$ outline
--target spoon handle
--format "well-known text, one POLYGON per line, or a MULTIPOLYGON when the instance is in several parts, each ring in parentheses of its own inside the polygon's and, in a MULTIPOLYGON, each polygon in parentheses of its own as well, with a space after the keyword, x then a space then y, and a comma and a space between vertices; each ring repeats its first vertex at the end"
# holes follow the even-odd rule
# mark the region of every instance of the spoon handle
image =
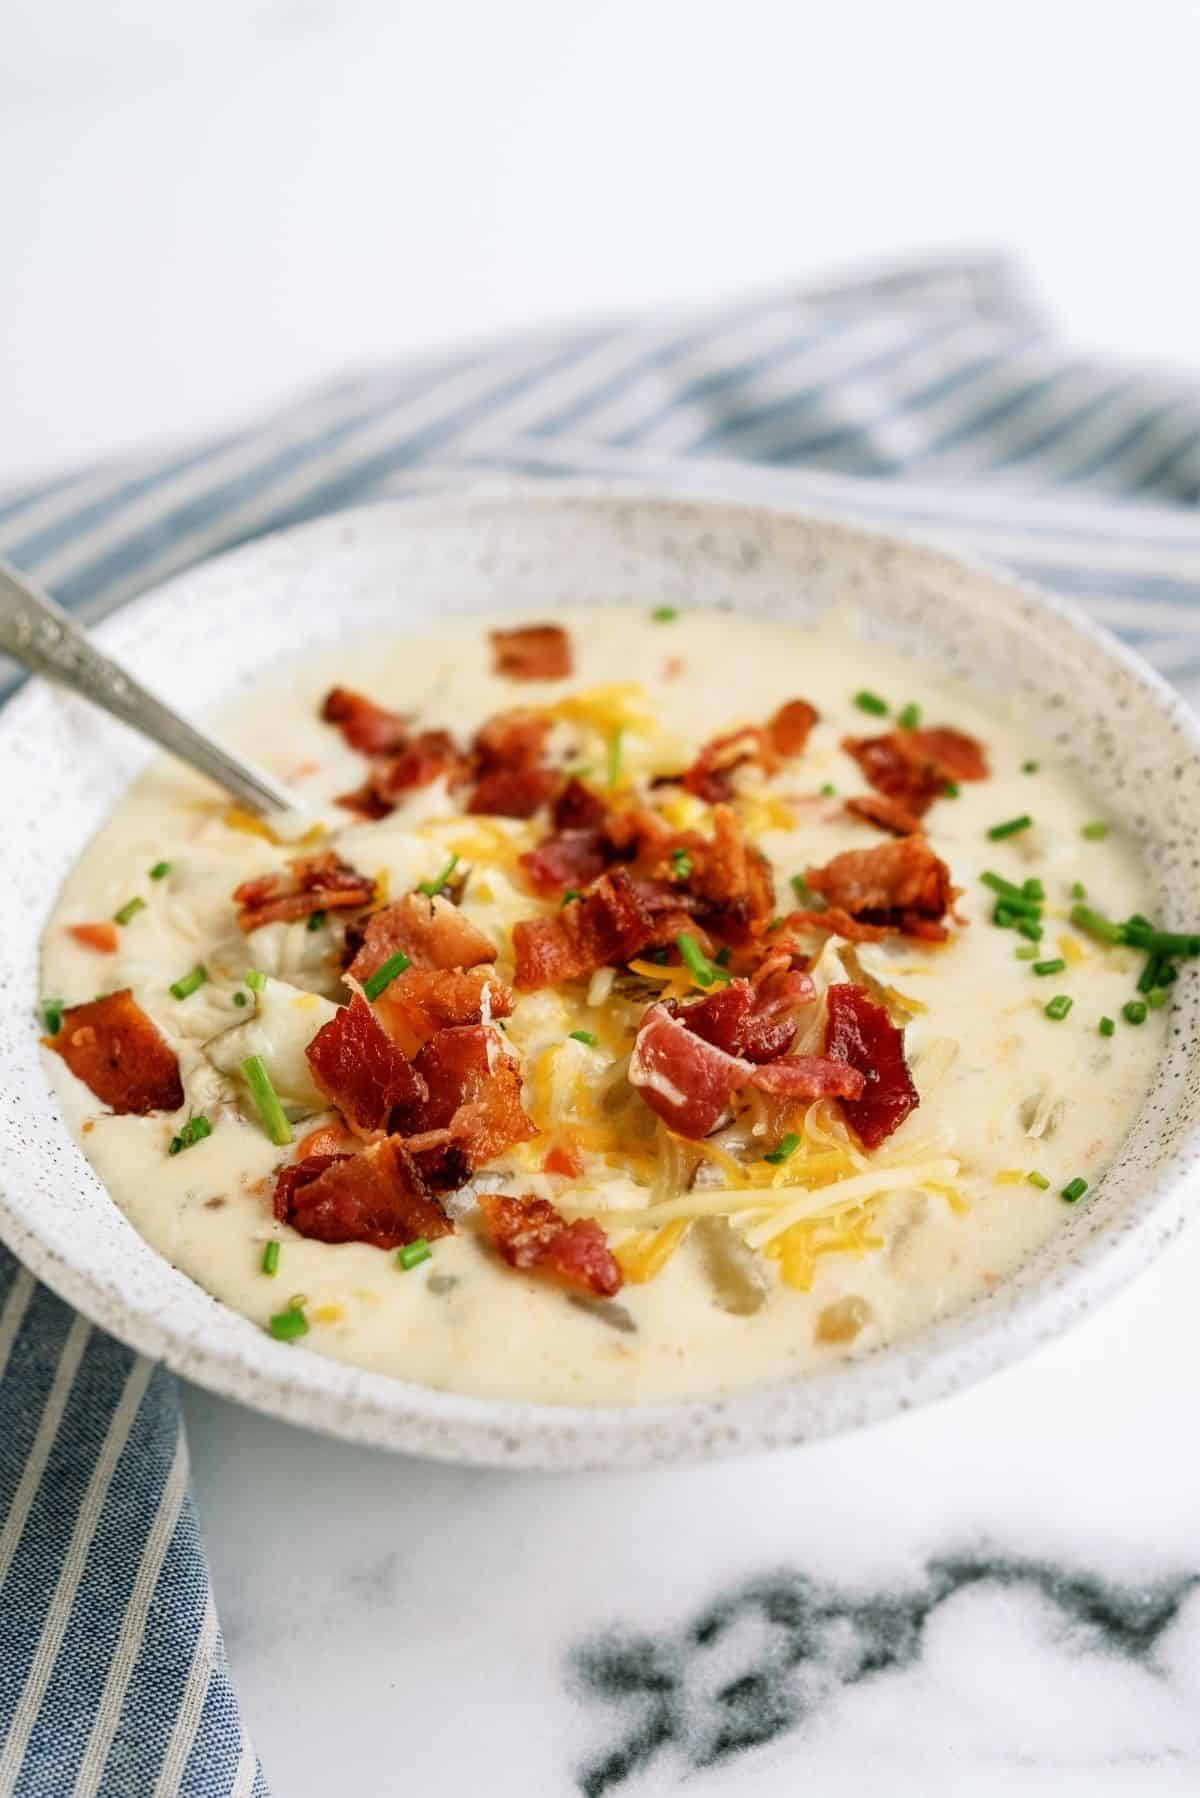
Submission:
POLYGON ((0 648, 32 671, 74 691, 215 782, 242 805, 257 814, 295 810, 295 800, 281 787, 210 738, 149 692, 117 664, 98 650, 83 630, 46 595, 8 565, 0 561, 0 648))

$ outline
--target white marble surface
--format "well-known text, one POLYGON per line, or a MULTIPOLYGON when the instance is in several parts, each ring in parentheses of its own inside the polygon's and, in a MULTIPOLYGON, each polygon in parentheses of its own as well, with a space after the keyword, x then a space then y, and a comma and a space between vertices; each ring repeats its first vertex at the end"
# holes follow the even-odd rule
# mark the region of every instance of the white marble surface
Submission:
POLYGON ((1060 1344, 964 1396, 858 1436, 768 1459, 637 1476, 511 1476, 388 1458, 270 1423, 192 1389, 186 1396, 196 1482, 233 1669, 275 1792, 287 1798, 432 1789, 518 1798, 606 1792, 637 1798, 688 1789, 702 1798, 749 1798, 795 1791, 915 1798, 936 1792, 980 1798, 1171 1798, 1200 1789, 1200 1582, 1200 1474, 1195 1335, 1200 1233, 1195 1227, 1158 1268, 1060 1344), (678 1694, 665 1743, 639 1772, 604 1785, 582 1777, 655 1715, 653 1698, 606 1702, 582 1687, 571 1657, 611 1630, 649 1637, 678 1694), (685 1631, 718 1600, 744 1598, 754 1581, 780 1603, 798 1595, 802 1623, 817 1598, 827 1607, 809 1653, 791 1673, 783 1665, 798 1633, 749 1602, 714 1644, 684 1650, 685 1631), (721 1706, 713 1694, 750 1672, 768 1680, 768 1740, 710 1761, 722 1718, 757 1731, 763 1703, 721 1706), (862 1655, 898 1638, 898 1664, 862 1676, 862 1655), (1095 1620, 1095 1603, 1145 1624, 1134 1631, 1095 1620), (886 1600, 898 1601, 899 1638, 889 1637, 886 1600), (932 1599, 922 1626, 914 1601, 932 1599))

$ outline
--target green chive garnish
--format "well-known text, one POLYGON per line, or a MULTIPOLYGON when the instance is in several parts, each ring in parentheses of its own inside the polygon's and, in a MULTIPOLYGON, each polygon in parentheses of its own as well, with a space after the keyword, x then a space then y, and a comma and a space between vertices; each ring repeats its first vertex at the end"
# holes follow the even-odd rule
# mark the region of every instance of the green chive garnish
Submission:
POLYGON ((212 1127, 206 1116, 200 1114, 189 1119, 170 1143, 168 1153, 173 1156, 212 1134, 212 1127))
POLYGON ((943 797, 956 798, 960 795, 961 790, 958 783, 952 780, 949 780, 943 783, 942 792, 943 797))
POLYGON ((1028 814, 1023 814, 1018 817, 1006 821, 989 828, 986 834, 990 840, 997 841, 1008 838, 1031 827, 1034 821, 1028 814))
POLYGON ((679 880, 685 880, 690 876, 693 866, 692 859, 684 848, 676 848, 671 852, 672 872, 672 878, 679 880))
POLYGON ((836 796, 837 788, 831 783, 825 782, 819 790, 820 796, 827 797, 831 797, 836 796))
POLYGON ((1116 945, 1125 941, 1124 928, 1094 910, 1082 904, 1075 904, 1070 913, 1070 922, 1078 928, 1094 938, 1109 945, 1116 945))
POLYGON ((246 994, 239 989, 234 991, 232 998, 233 1004, 237 1007, 242 1008, 246 1006, 248 1002, 246 994))
POLYGON ((60 999, 45 999, 41 1005, 47 1033, 53 1036, 58 1034, 62 1026, 62 1017, 66 1002, 60 999))
POLYGON ((1115 1033, 1115 1021, 1110 1017, 1103 1015, 1099 1021, 1098 1029, 1101 1036, 1108 1037, 1112 1037, 1115 1033))
POLYGON ((679 615, 678 609, 668 605, 655 607, 651 613, 652 622, 663 623, 675 621, 679 615))
POLYGON ((277 1274, 280 1260, 281 1245, 278 1240, 270 1240, 264 1246, 261 1262, 261 1270, 264 1275, 273 1277, 277 1274))
POLYGON ((417 890, 431 898, 440 894, 449 882, 459 861, 459 855, 452 854, 443 870, 434 880, 425 882, 419 883, 417 890))
POLYGON ((567 889, 564 892, 561 902, 561 908, 572 902, 581 899, 583 895, 581 891, 577 889, 567 889))
POLYGON ((598 1037, 593 1033, 583 1029, 569 1032, 570 1038, 591 1048, 597 1047, 598 1037))
POLYGON ((423 1262, 431 1258, 432 1252, 429 1242, 423 1238, 419 1238, 399 1249, 396 1262, 403 1271, 409 1271, 423 1262))
POLYGON ((410 958, 402 951, 398 951, 390 957, 372 974, 363 982, 363 991, 368 1000, 374 1001, 398 975, 405 971, 410 965, 410 958))
POLYGON ((264 990, 267 983, 267 974, 257 970, 249 970, 245 976, 245 984, 253 990, 258 991, 264 990))
POLYGON ((269 1332, 276 1339, 282 1341, 293 1341, 308 1333, 309 1326, 303 1309, 295 1305, 290 1305, 286 1310, 271 1317, 269 1321, 269 1332))
POLYGON ((170 871, 171 864, 165 860, 157 862, 148 872, 148 876, 151 880, 159 881, 166 877, 170 871))
POLYGON ((1066 1017, 1072 1007, 1073 1001, 1069 995, 1057 995, 1045 1005, 1045 1015, 1051 1020, 1060 1021, 1066 1017))
POLYGON ((281 1147, 293 1141, 293 1133, 261 1056, 253 1055, 242 1061, 241 1070, 259 1112, 262 1123, 270 1140, 281 1147))
POLYGON ((1031 961, 1040 953, 1035 943, 1027 943, 1017 947, 1014 952, 1015 958, 1024 961, 1031 961))
POLYGON ((1062 1190, 1061 1195, 1064 1200, 1070 1203, 1076 1203, 1088 1189, 1088 1183, 1080 1177, 1074 1177, 1062 1190))
POLYGON ((1042 976, 1056 975, 1064 971, 1067 965, 1063 958, 1053 958, 1048 960, 1034 961, 1032 971, 1035 975, 1042 976))
POLYGON ((1040 1190, 1045 1190, 1049 1189, 1051 1183, 1047 1177, 1035 1170, 1028 1173, 1027 1178, 1027 1182, 1040 1190))
POLYGON ((1081 837, 1090 841, 1097 841, 1105 839, 1109 833, 1110 827, 1107 822, 1095 821, 1082 825, 1080 832, 1081 837))
POLYGON ((1026 774, 1033 774, 1038 772, 1040 764, 1035 760, 1027 760, 1021 764, 1021 771, 1026 774))
POLYGON ((794 1133, 789 1133, 782 1138, 775 1149, 765 1154, 764 1158, 767 1162, 777 1165, 784 1163, 794 1154, 801 1142, 801 1135, 794 1133))
POLYGON ((1122 1008, 1122 1014, 1128 1023, 1135 1026, 1140 1025, 1144 1022, 1147 1014, 1147 1006, 1145 1002, 1140 1000, 1129 1000, 1122 1008))
POLYGON ((1084 901, 1087 897, 1087 890, 1083 883, 1077 881, 1073 882, 1069 890, 1069 895, 1073 901, 1084 901))
POLYGON ((208 977, 205 967, 199 963, 193 970, 170 985, 169 990, 172 996, 178 1000, 184 1000, 206 983, 208 977))
POLYGON ((917 704, 910 702, 901 709, 897 716, 897 723, 901 728, 910 730, 915 729, 919 726, 921 718, 921 708, 917 704))
POLYGON ((125 903, 114 915, 113 921, 121 925, 127 925, 138 912, 146 907, 146 901, 139 896, 135 896, 125 903))
POLYGON ((318 910, 311 914, 307 921, 307 930, 310 932, 316 932, 325 924, 327 913, 323 910, 318 910))
POLYGON ((678 934, 674 940, 684 962, 699 985, 707 987, 719 979, 728 979, 729 976, 709 962, 692 933, 684 931, 678 934))
POLYGON ((615 789, 619 781, 621 770, 624 727, 619 725, 614 732, 608 746, 607 767, 607 784, 610 789, 615 789))
POLYGON ((888 708, 887 702, 869 690, 861 690, 854 695, 854 703, 860 710, 875 716, 883 716, 887 714, 888 708))

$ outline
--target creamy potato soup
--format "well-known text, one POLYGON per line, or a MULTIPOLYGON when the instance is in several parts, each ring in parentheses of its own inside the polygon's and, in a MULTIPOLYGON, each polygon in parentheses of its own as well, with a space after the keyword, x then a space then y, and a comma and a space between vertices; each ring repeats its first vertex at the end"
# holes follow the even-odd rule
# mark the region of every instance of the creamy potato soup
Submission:
POLYGON ((573 611, 562 625, 479 619, 316 656, 246 698, 222 721, 228 740, 295 790, 298 816, 263 824, 172 763, 152 766, 93 840, 67 882, 45 934, 42 971, 46 1067, 84 1152, 130 1222, 178 1268, 279 1339, 358 1365, 458 1392, 552 1403, 614 1404, 706 1395, 805 1372, 909 1334, 992 1286, 1088 1199, 1150 1086, 1177 964, 1200 943, 1157 930, 1146 873, 1096 800, 1039 745, 1034 718, 980 703, 936 673, 846 632, 662 609, 573 611))

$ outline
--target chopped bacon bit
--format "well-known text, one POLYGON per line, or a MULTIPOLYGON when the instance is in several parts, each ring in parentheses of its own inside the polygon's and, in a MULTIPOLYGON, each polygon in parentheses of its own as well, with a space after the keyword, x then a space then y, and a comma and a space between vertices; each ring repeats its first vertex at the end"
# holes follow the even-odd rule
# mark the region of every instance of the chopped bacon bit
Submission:
POLYGON ((902 837, 921 833, 922 821, 898 800, 880 794, 853 797, 845 802, 845 812, 898 837, 902 837))
POLYGON ((609 860, 602 832, 594 828, 562 830, 520 856, 520 862, 535 891, 545 895, 554 895, 568 888, 583 889, 604 872, 609 860))
POLYGON ((306 1237, 331 1244, 361 1242, 387 1251, 422 1238, 429 1239, 452 1233, 454 1227, 435 1198, 430 1195, 415 1163, 400 1137, 388 1137, 351 1156, 315 1155, 281 1170, 275 1183, 274 1215, 306 1237))
POLYGON ((796 699, 787 702, 779 708, 768 723, 767 736, 771 747, 777 755, 784 757, 796 757, 803 751, 813 728, 818 721, 819 714, 810 703, 802 699, 796 699))
POLYGON ((989 769, 981 746, 972 738, 947 726, 913 730, 897 730, 876 738, 845 739, 842 748, 856 760, 869 783, 887 797, 896 800, 911 813, 920 817, 944 790, 947 782, 988 778, 989 769))
POLYGON ((83 923, 66 926, 67 933, 82 945, 99 953, 115 953, 120 945, 117 929, 114 923, 107 922, 83 923))
POLYGON ((496 951, 490 941, 452 902, 440 894, 432 897, 413 892, 375 912, 367 921, 365 931, 346 972, 353 979, 363 983, 398 952, 403 952, 415 968, 464 969, 495 961, 496 951))
MULTIPOLYGON (((505 1049, 502 1038, 494 1029, 483 1025, 439 1030, 422 1048, 413 1065, 427 1088, 427 1097, 408 1111, 405 1134, 447 1130, 467 1169, 455 1183, 460 1185, 470 1172, 508 1148, 537 1135, 537 1129, 522 1107, 520 1063, 505 1049)), ((433 1153, 440 1158, 446 1151, 439 1149, 433 1153)))
POLYGON ((576 1179, 584 1173, 584 1164, 578 1146, 573 1143, 560 1143, 552 1147, 543 1159, 543 1169, 545 1173, 576 1179))
POLYGON ((62 1057, 75 1076, 116 1113, 145 1115, 155 1111, 177 1111, 185 1099, 176 1056, 148 1015, 135 1002, 128 988, 64 1010, 59 1033, 43 1039, 46 1045, 62 1057))
POLYGON ((755 1069, 750 1083, 769 1094, 800 1099, 814 1099, 822 1097, 837 1097, 843 1100, 858 1100, 864 1091, 865 1077, 863 1073, 839 1059, 811 1055, 793 1057, 783 1056, 755 1069))
POLYGON ((852 942, 878 942, 888 934, 885 928, 861 922, 840 906, 831 906, 823 910, 798 910, 788 914, 785 920, 785 929, 814 930, 841 937, 852 942))
POLYGON ((377 1014, 387 1031, 409 1057, 415 1056, 424 1043, 441 1028, 479 1024, 487 1017, 498 1018, 510 1016, 514 1005, 511 991, 497 981, 490 967, 478 966, 467 971, 410 967, 393 980, 375 1002, 377 1014))
POLYGON ((495 673, 514 679, 558 679, 568 677, 572 671, 571 643, 566 631, 560 625, 546 624, 521 627, 508 630, 494 630, 489 633, 493 651, 495 673))
POLYGON ((501 1194, 480 1194, 478 1204, 490 1239, 503 1260, 520 1271, 542 1274, 571 1287, 601 1297, 613 1297, 622 1285, 621 1270, 609 1249, 603 1228, 593 1219, 578 1219, 568 1223, 550 1202, 528 1195, 522 1198, 501 1194))
POLYGON ((381 1027, 368 1002, 356 993, 348 1006, 340 1009, 316 1034, 304 1051, 317 1086, 342 1112, 351 1127, 362 1134, 386 1129, 396 1108, 412 1106, 424 1100, 426 1089, 422 1078, 381 1027))
POLYGON ((373 756, 395 752, 406 745, 409 735, 407 721, 404 717, 380 707, 361 693, 335 686, 326 696, 321 714, 323 720, 339 727, 345 740, 350 747, 364 754, 373 756))
POLYGON ((754 1067, 748 1061, 732 1055, 691 1030, 662 1003, 649 1007, 639 1027, 629 1065, 628 1079, 649 1107, 677 1133, 697 1140, 710 1133, 728 1107, 733 1093, 750 1079, 754 1067))
POLYGON ((556 798, 550 814, 555 832, 574 832, 597 829, 603 824, 608 814, 608 807, 603 798, 583 783, 578 777, 571 776, 556 798))
POLYGON ((804 875, 809 888, 862 923, 893 929, 930 940, 944 940, 947 933, 942 921, 955 896, 949 871, 922 835, 887 842, 867 850, 850 850, 839 855, 823 868, 809 868, 804 875))
POLYGON ((279 871, 241 883, 232 895, 239 908, 238 922, 242 930, 248 933, 267 923, 302 919, 319 910, 364 906, 374 899, 375 884, 330 852, 315 856, 292 858, 288 864, 291 873, 279 871))
POLYGON ((624 868, 615 868, 596 880, 582 898, 561 909, 554 917, 518 921, 513 930, 516 987, 524 992, 583 977, 606 964, 626 962, 650 943, 656 933, 652 917, 624 868))
POLYGON ((685 789, 701 799, 714 804, 729 800, 733 791, 733 775, 739 767, 750 761, 756 761, 765 766, 773 764, 774 757, 763 730, 755 725, 718 736, 705 745, 694 763, 680 778, 685 789))
POLYGON ((466 809, 473 814, 528 819, 550 800, 560 784, 561 775, 549 765, 517 770, 499 769, 483 776, 473 790, 466 809))
POLYGON ((423 731, 395 755, 377 761, 369 777, 368 786, 376 802, 393 810, 407 792, 427 786, 444 777, 452 788, 469 777, 469 762, 448 732, 437 729, 423 731))
POLYGON ((873 1002, 861 986, 837 983, 828 989, 825 1041, 826 1055, 859 1071, 866 1079, 861 1097, 843 1099, 845 1118, 866 1150, 874 1149, 894 1132, 920 1101, 905 1059, 903 1033, 889 1019, 885 1010, 873 1002))

